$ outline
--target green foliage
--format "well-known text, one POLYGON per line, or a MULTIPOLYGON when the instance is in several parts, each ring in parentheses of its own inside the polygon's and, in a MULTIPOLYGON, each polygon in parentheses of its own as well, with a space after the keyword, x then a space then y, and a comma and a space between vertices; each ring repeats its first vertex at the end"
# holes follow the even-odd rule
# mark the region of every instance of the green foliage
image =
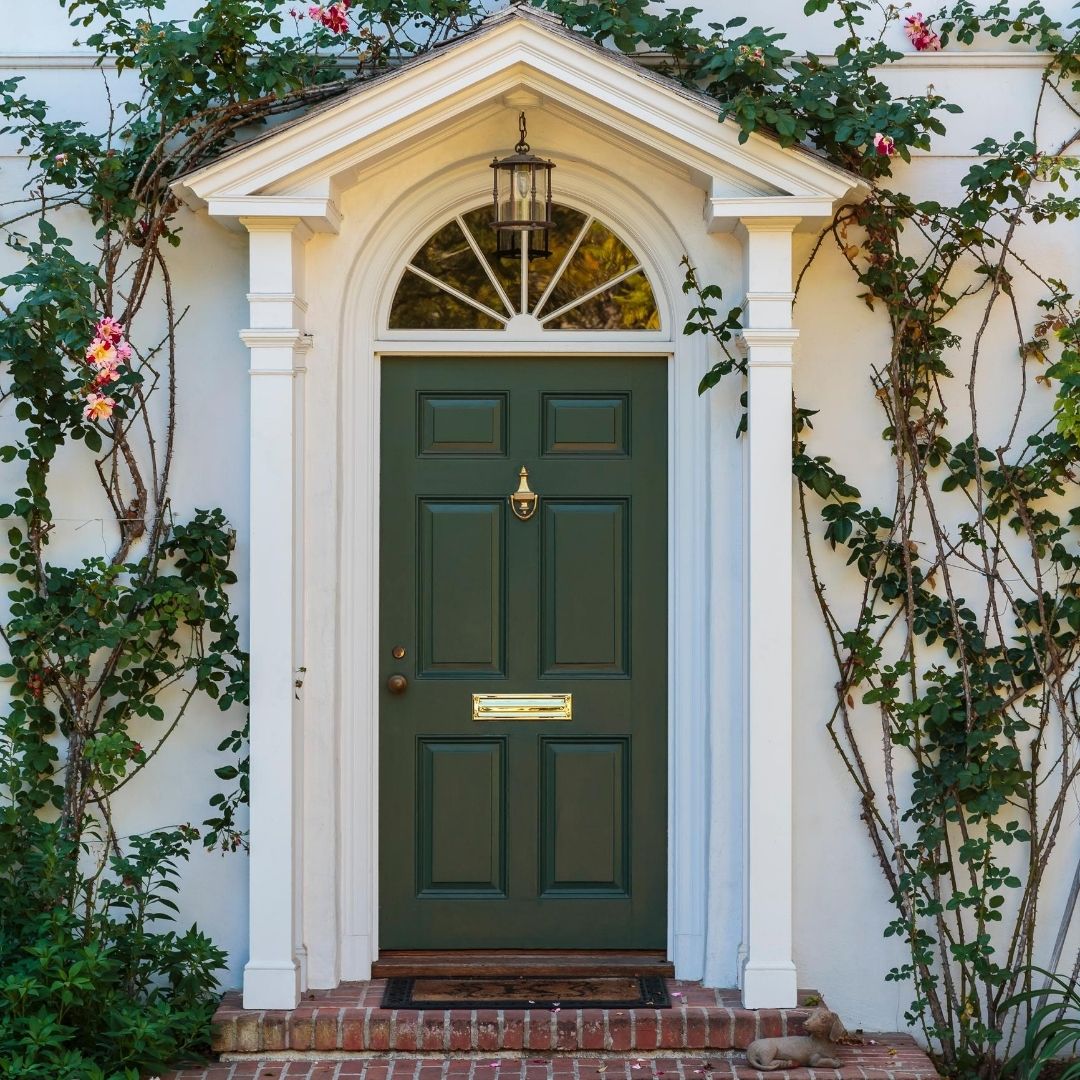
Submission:
MULTIPOLYGON (((911 148, 928 149, 932 135, 945 132, 940 113, 958 113, 960 108, 932 92, 910 97, 896 97, 875 71, 902 56, 884 43, 884 34, 901 20, 900 9, 888 8, 879 34, 871 41, 859 32, 872 5, 858 2, 840 3, 841 14, 835 24, 848 32, 832 59, 810 55, 800 59, 784 45, 784 35, 771 28, 749 26, 743 16, 701 27, 698 8, 670 9, 658 15, 642 0, 618 4, 579 4, 564 0, 544 0, 543 6, 559 14, 568 25, 629 53, 642 49, 664 53, 664 70, 716 99, 721 117, 737 122, 744 142, 755 130, 771 134, 784 146, 811 145, 834 161, 873 179, 890 174, 890 157, 875 154, 873 140, 878 133, 894 138, 899 156, 908 161, 911 148)), ((806 14, 830 10, 832 0, 809 0, 806 14)))
MULTIPOLYGON (((1080 218, 1077 158, 1069 154, 1080 132, 1049 150, 1019 131, 1010 139, 984 138, 954 204, 914 199, 879 183, 861 204, 841 208, 810 258, 830 239, 851 268, 866 304, 889 323, 892 348, 871 365, 869 383, 896 466, 892 505, 876 506, 827 457, 809 451, 811 409, 794 408, 794 468, 810 575, 831 641, 838 676, 836 706, 826 727, 857 789, 861 813, 896 910, 884 933, 904 943, 908 958, 886 976, 916 988, 906 1019, 922 1027, 950 1074, 993 1077, 1018 1022, 1028 1026, 1024 1075, 1037 1076, 1036 1062, 1074 1042, 1076 1017, 1059 1021, 1030 986, 1042 882, 1064 816, 1076 793, 1078 724, 1074 687, 1080 663, 1080 351, 1080 313, 1066 284, 1042 276, 1017 246, 1024 227, 1080 218), (980 433, 980 363, 991 351, 985 328, 999 306, 1019 329, 1028 321, 1013 291, 1018 274, 1042 290, 1041 312, 1027 334, 1018 329, 1017 408, 1007 438, 987 445, 980 433), (860 599, 851 612, 826 586, 836 573, 823 560, 839 553, 860 599), (1031 426, 1025 406, 1031 364, 1045 365, 1033 381, 1052 391, 1041 425, 1031 426), (957 334, 949 318, 962 306, 976 307, 974 335, 957 334), (971 391, 959 398, 947 389, 958 362, 971 391)), ((1046 97, 1056 97, 1080 117, 1076 30, 1055 20, 1034 1, 1012 15, 1000 4, 979 15, 964 1, 936 17, 944 42, 985 32, 1046 51, 1047 61, 1032 130, 1046 97)), ((716 337, 723 353, 702 389, 744 369, 727 348, 731 329, 694 316, 686 329, 716 337)), ((866 50, 857 43, 867 4, 837 3, 853 55, 888 62, 879 38, 866 50)), ((874 88, 859 101, 876 128, 918 147, 920 136, 886 125, 874 88)), ((830 140, 866 139, 845 121, 843 129, 805 129, 836 161, 846 157, 830 140)), ((699 284, 691 269, 686 283, 710 317, 720 291, 699 284)), ((806 72, 793 63, 791 82, 814 86, 814 60, 806 72)), ((907 112, 905 122, 936 130, 930 113, 907 112)), ((847 77, 843 54, 829 79, 847 77)), ((827 10, 830 0, 811 0, 806 10, 827 10)))
POLYGON ((22 1080, 138 1078, 147 1070, 162 1072, 175 1063, 205 1049, 217 975, 226 958, 196 926, 180 934, 166 925, 174 918, 179 860, 185 860, 196 830, 185 827, 132 838, 128 854, 111 857, 107 874, 96 883, 78 874, 76 854, 51 823, 23 826, 6 813, 0 831, 0 1077, 22 1080), (72 896, 83 893, 81 911, 72 910, 72 896))
MULTIPOLYGON (((807 0, 805 15, 830 14, 844 35, 835 57, 797 56, 779 32, 738 17, 703 25, 699 9, 541 0, 568 25, 624 52, 654 52, 667 73, 711 97, 742 134, 812 148, 872 183, 865 202, 841 208, 827 233, 851 268, 864 302, 889 322, 892 349, 870 366, 871 386, 898 469, 893 505, 873 506, 831 460, 808 448, 814 410, 794 408, 794 462, 811 576, 833 646, 839 694, 827 730, 853 779, 873 847, 897 912, 885 933, 905 943, 908 960, 888 976, 915 984, 909 1020, 922 1024, 950 1072, 993 1076, 1006 1018, 1049 1019, 1025 994, 1041 880, 1076 777, 1074 679, 1080 643, 1080 511, 1074 508, 1080 416, 1080 313, 1066 284, 1042 277, 1015 250, 1021 227, 1078 217, 1071 143, 1045 149, 1030 133, 983 141, 955 205, 915 199, 885 187, 897 158, 927 147, 956 107, 933 92, 897 97, 879 73, 896 59, 902 11, 863 0, 807 0), (1022 273, 1043 288, 1042 315, 1018 344, 1024 401, 1028 366, 1042 363, 1036 382, 1054 390, 1054 420, 1023 435, 1021 409, 1001 446, 982 443, 974 394, 968 415, 946 406, 950 361, 966 349, 973 383, 991 308, 1003 306, 1024 326, 1011 281, 1022 273), (839 554, 862 591, 856 612, 845 613, 826 595, 821 552, 839 554), (982 303, 988 320, 966 341, 948 323, 958 305, 982 303), (983 583, 967 599, 957 566, 983 583), (911 790, 896 784, 897 756, 904 755, 911 790), (868 756, 884 753, 884 788, 868 756)), ((355 0, 342 34, 274 0, 203 0, 189 20, 164 18, 165 0, 65 0, 64 7, 102 59, 114 60, 130 90, 103 132, 51 114, 45 103, 21 93, 18 79, 0 83, 0 115, 33 166, 26 201, 3 226, 23 265, 0 283, 0 379, 20 430, 0 459, 19 478, 0 512, 8 521, 10 616, 4 629, 13 699, 0 724, 0 889, 0 1076, 133 1076, 200 1047, 221 956, 199 932, 169 930, 178 868, 199 834, 184 824, 121 840, 113 826, 113 801, 154 759, 196 699, 245 708, 247 667, 230 606, 232 532, 220 509, 176 521, 167 495, 176 439, 177 305, 165 250, 183 239, 169 182, 272 121, 322 101, 473 26, 482 12, 471 0, 355 0), (64 475, 82 466, 97 481, 114 523, 113 552, 67 565, 49 557, 55 518, 50 481, 62 455, 64 475), (120 321, 134 352, 109 385, 109 415, 88 420, 86 351, 102 315, 120 321), (96 229, 96 251, 81 258, 54 224, 60 207, 79 208, 96 229), (147 341, 143 310, 161 295, 165 334, 147 341)), ((1045 53, 1044 92, 1079 115, 1080 71, 1074 32, 1033 1, 1012 13, 999 1, 981 13, 962 0, 933 18, 944 46, 986 33, 1045 53)), ((238 818, 247 796, 246 725, 221 739, 223 791, 213 795, 201 842, 224 850, 244 846, 238 818)), ((688 267, 686 290, 696 298, 685 331, 710 335, 720 352, 701 390, 747 372, 732 344, 742 316, 688 267)))
POLYGON ((1017 1077, 1021 1080, 1038 1080, 1048 1065, 1063 1058, 1070 1059, 1062 1068, 1053 1070, 1053 1075, 1062 1080, 1073 1080, 1080 1075, 1080 1062, 1076 1056, 1080 1038, 1080 992, 1075 981, 1033 966, 1031 973, 1044 979, 1044 988, 1028 990, 1016 995, 1005 1004, 1010 1007, 1027 1006, 1031 1015, 1020 1047, 1005 1065, 1004 1075, 1017 1077))

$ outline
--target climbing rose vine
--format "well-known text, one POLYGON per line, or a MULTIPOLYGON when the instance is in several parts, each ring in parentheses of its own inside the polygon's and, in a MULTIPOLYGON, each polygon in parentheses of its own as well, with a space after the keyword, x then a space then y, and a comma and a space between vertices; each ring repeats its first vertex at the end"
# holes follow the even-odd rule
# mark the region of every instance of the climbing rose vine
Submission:
MULTIPOLYGON (((191 434, 176 422, 186 298, 173 276, 171 249, 183 243, 185 219, 169 185, 238 142, 472 28, 483 13, 471 0, 357 0, 287 7, 274 0, 203 0, 188 19, 167 18, 165 0, 64 0, 87 45, 120 72, 120 94, 102 131, 52 111, 12 79, 0 84, 0 118, 29 165, 25 201, 5 206, 2 230, 20 265, 0 281, 0 379, 16 430, 0 457, 19 477, 0 513, 8 522, 6 665, 12 697, 0 723, 0 1078, 123 1077, 160 1070, 203 1046, 223 955, 198 929, 165 929, 193 842, 230 851, 244 846, 246 661, 231 603, 233 534, 223 510, 179 510, 170 499, 171 473, 191 434), (173 821, 133 837, 116 826, 129 782, 147 768, 169 775, 162 748, 207 700, 238 718, 220 743, 219 790, 201 827, 173 821), (111 545, 105 555, 65 561, 50 544, 77 469, 98 485, 111 545), (79 212, 96 246, 89 254, 58 229, 79 212)), ((1032 225, 1077 218, 1075 135, 1044 147, 1031 131, 986 136, 953 204, 913 199, 899 186, 912 151, 927 151, 957 108, 933 90, 896 95, 883 76, 905 40, 919 53, 966 46, 985 33, 1046 57, 1041 96, 1079 118, 1076 31, 1032 0, 1014 13, 995 0, 981 13, 965 0, 926 16, 863 0, 806 0, 805 14, 831 16, 842 33, 833 58, 800 54, 777 31, 736 16, 704 24, 697 9, 542 0, 567 25, 614 49, 657 56, 665 73, 708 94, 745 140, 758 131, 786 146, 807 146, 865 178, 871 194, 839 210, 798 277, 800 297, 829 244, 849 268, 853 289, 887 329, 888 344, 868 347, 866 369, 849 372, 848 399, 822 408, 879 407, 896 472, 894 497, 878 507, 811 442, 811 408, 794 409, 793 438, 806 563, 836 667, 836 704, 820 725, 839 755, 896 915, 886 928, 907 957, 885 976, 914 986, 909 1014, 952 1075, 994 1077, 1005 1041, 1029 1015, 1009 995, 1030 985, 1036 912, 1067 920, 1041 888, 1078 775, 1074 689, 1079 633, 1080 318, 1073 284, 1046 277, 1018 244, 1032 225), (955 366, 972 382, 990 347, 989 315, 1002 309, 1017 328, 1019 401, 1045 389, 1054 402, 1034 428, 1019 410, 1006 439, 988 439, 973 390, 966 413, 946 391, 955 366), (827 579, 836 554, 860 595, 849 610, 827 579), (952 325, 955 309, 982 304, 974 339, 952 325), (1012 284, 1022 276, 1042 295, 1034 319, 1012 284), (982 584, 962 589, 957 564, 982 584)), ((695 307, 687 331, 711 334, 719 357, 702 389, 746 374, 745 359, 730 347, 740 312, 718 313, 719 291, 688 272, 695 307)), ((1074 976, 1078 958, 1058 958, 1074 976)))

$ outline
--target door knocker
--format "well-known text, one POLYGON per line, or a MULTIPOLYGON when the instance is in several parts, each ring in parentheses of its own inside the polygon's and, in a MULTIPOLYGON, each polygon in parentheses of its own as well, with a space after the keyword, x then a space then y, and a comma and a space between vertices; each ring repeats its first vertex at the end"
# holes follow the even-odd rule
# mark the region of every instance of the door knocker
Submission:
POLYGON ((523 465, 520 471, 518 490, 510 495, 509 499, 512 511, 517 518, 524 521, 532 517, 538 506, 539 496, 529 489, 527 468, 523 465))

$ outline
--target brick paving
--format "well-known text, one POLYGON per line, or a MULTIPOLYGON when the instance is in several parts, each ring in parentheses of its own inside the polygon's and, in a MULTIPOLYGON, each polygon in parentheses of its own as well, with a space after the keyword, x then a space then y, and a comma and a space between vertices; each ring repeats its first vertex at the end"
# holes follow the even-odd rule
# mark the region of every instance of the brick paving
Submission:
MULTIPOLYGON (((799 1034, 810 1005, 788 1010, 746 1010, 740 1006, 738 991, 707 989, 695 983, 669 981, 673 1008, 663 1010, 649 1009, 405 1010, 381 1009, 385 980, 344 984, 332 990, 306 992, 300 1006, 290 1011, 244 1010, 238 991, 226 995, 214 1018, 213 1050, 219 1053, 270 1053, 286 1051, 366 1051, 406 1053, 537 1052, 700 1050, 744 1049, 754 1038, 799 1034)), ((807 990, 800 1001, 817 995, 807 990)))
POLYGON ((685 1057, 576 1056, 532 1057, 523 1054, 489 1059, 480 1054, 460 1058, 447 1055, 415 1057, 393 1055, 327 1060, 312 1058, 285 1061, 251 1060, 224 1062, 168 1074, 161 1080, 338 1080, 345 1077, 360 1080, 770 1080, 935 1080, 937 1074, 931 1061, 908 1035, 866 1035, 864 1045, 840 1048, 844 1064, 840 1070, 797 1070, 762 1073, 749 1067, 742 1056, 685 1057))

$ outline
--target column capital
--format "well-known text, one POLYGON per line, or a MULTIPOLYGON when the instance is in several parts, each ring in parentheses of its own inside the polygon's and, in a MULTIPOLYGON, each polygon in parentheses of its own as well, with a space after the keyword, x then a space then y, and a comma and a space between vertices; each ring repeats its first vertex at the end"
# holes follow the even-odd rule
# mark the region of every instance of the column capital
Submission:
POLYGON ((306 243, 315 234, 302 217, 289 215, 273 216, 267 214, 257 216, 239 216, 239 221, 249 233, 269 232, 290 233, 301 243, 306 243))
POLYGON ((748 216, 740 217, 737 227, 738 232, 747 234, 760 233, 793 233, 804 218, 793 216, 748 216))

